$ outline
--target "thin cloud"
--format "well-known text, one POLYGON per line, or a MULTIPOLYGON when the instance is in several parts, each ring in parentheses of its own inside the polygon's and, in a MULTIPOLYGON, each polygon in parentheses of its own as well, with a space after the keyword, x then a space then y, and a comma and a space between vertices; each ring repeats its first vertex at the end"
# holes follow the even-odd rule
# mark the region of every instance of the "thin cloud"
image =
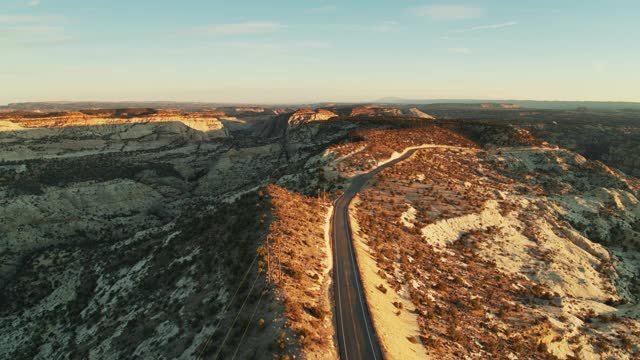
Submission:
POLYGON ((47 16, 20 15, 0 15, 0 24, 13 24, 36 23, 43 23, 48 22, 54 20, 54 18, 47 16))
POLYGON ((307 41, 287 42, 266 42, 244 41, 231 41, 220 44, 219 46, 233 49, 260 52, 276 52, 285 53, 289 51, 297 51, 305 49, 327 49, 332 47, 332 43, 324 41, 308 40, 307 41))
POLYGON ((64 28, 53 23, 55 19, 54 17, 44 16, 20 15, 0 15, 0 44, 16 46, 27 46, 47 44, 57 44, 70 41, 73 38, 66 33, 64 28))
POLYGON ((277 22, 263 21, 258 21, 254 22, 231 23, 221 24, 213 24, 201 27, 188 32, 189 33, 217 35, 255 34, 276 32, 286 28, 286 26, 277 22))
POLYGON ((486 12, 484 9, 476 7, 464 5, 422 5, 411 9, 412 12, 417 15, 426 17, 432 20, 441 21, 460 20, 478 18, 483 16, 486 12))
POLYGON ((513 26, 519 24, 515 21, 511 21, 507 22, 494 24, 477 26, 466 29, 459 30, 454 33, 460 33, 478 31, 496 29, 508 27, 513 26))
POLYGON ((40 25, 24 25, 18 26, 0 27, 0 43, 5 43, 15 45, 30 45, 53 44, 58 44, 67 42, 73 39, 72 37, 66 34, 64 28, 58 26, 40 25))
POLYGON ((399 32, 402 28, 402 27, 398 22, 394 21, 385 21, 385 22, 371 26, 370 29, 375 32, 386 33, 399 32))
POLYGON ((235 49, 250 50, 272 50, 280 48, 278 45, 272 43, 250 42, 226 42, 221 46, 235 49))
POLYGON ((35 7, 39 6, 41 2, 39 1, 41 0, 31 0, 28 2, 28 6, 35 7))
POLYGON ((331 42, 323 41, 300 41, 302 42, 297 42, 292 45, 302 48, 313 49, 327 49, 332 47, 332 43, 331 42))
POLYGON ((383 33, 391 33, 398 32, 406 28, 397 21, 385 21, 380 23, 366 25, 344 24, 323 24, 323 27, 328 28, 332 27, 344 31, 366 32, 383 33))
POLYGON ((307 11, 304 12, 313 14, 324 13, 329 13, 334 12, 338 9, 336 5, 323 5, 325 6, 320 6, 311 8, 306 10, 307 11))

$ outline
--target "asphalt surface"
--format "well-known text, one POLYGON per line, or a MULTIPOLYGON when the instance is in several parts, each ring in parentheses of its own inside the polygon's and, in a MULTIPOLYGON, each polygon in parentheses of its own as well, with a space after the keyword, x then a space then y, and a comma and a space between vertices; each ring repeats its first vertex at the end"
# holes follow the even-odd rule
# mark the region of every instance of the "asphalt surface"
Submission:
POLYGON ((370 172, 357 176, 342 196, 336 200, 332 220, 332 235, 334 266, 334 291, 336 311, 336 326, 339 352, 341 360, 383 360, 384 356, 372 323, 355 257, 348 215, 349 203, 368 181, 379 172, 411 156, 417 150, 411 150, 400 157, 376 168, 370 172))

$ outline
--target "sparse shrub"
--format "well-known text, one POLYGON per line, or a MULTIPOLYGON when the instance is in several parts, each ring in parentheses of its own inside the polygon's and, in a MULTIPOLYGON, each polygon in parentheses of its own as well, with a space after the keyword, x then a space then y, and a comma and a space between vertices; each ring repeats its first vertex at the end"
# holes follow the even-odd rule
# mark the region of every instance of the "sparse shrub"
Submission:
POLYGON ((376 287, 381 293, 385 294, 387 293, 387 289, 385 288, 383 284, 381 284, 376 287))
POLYGON ((287 339, 286 336, 285 332, 281 331, 275 341, 278 349, 283 350, 286 348, 287 339))
POLYGON ((627 350, 627 351, 631 349, 633 345, 633 341, 625 334, 619 334, 618 337, 619 335, 620 342, 623 349, 627 350))
POLYGON ((458 329, 455 322, 450 322, 450 323, 447 328, 446 333, 449 338, 453 341, 455 342, 459 342, 463 338, 462 334, 458 329))
POLYGON ((479 297, 475 297, 471 299, 470 303, 471 309, 475 310, 479 310, 482 309, 482 305, 479 297))
POLYGON ((548 351, 548 349, 547 344, 541 341, 537 344, 536 351, 539 353, 547 353, 548 351))

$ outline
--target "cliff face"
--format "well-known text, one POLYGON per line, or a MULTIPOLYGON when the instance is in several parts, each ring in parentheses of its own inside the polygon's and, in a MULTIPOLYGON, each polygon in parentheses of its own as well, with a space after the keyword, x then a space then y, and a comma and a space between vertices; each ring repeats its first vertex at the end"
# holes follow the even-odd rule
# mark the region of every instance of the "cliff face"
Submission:
POLYGON ((6 161, 18 161, 27 159, 78 156, 108 152, 153 149, 184 143, 198 143, 210 139, 228 137, 228 133, 221 122, 210 114, 204 113, 158 112, 152 114, 127 116, 128 115, 110 116, 106 114, 90 115, 78 111, 36 116, 6 116, 0 123, 0 159, 6 161))
POLYGON ((322 109, 315 110, 303 108, 298 110, 291 115, 288 120, 289 126, 294 126, 304 122, 317 121, 327 120, 337 116, 336 114, 328 110, 322 109))
POLYGON ((78 112, 72 112, 54 113, 49 116, 45 115, 37 117, 23 116, 6 116, 3 121, 13 123, 24 129, 55 128, 62 128, 88 126, 113 125, 131 125, 164 123, 181 123, 195 130, 206 132, 212 132, 224 129, 223 125, 214 115, 220 115, 224 116, 224 113, 188 113, 165 111, 131 116, 127 113, 117 114, 105 114, 96 111, 95 115, 78 112))

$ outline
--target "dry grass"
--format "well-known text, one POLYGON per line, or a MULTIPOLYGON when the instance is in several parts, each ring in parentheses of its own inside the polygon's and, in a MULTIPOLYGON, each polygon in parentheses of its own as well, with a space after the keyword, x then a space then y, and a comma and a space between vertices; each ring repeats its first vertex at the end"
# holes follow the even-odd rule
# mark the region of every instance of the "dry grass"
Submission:
POLYGON ((262 259, 261 265, 273 284, 277 287, 280 299, 284 303, 288 326, 296 332, 306 358, 313 359, 328 359, 336 356, 333 338, 332 314, 329 296, 329 289, 331 282, 328 272, 328 262, 331 254, 327 248, 324 237, 325 215, 328 209, 316 199, 295 194, 274 185, 266 187, 265 195, 271 199, 273 219, 269 227, 269 234, 264 247, 261 251, 262 259))
POLYGON ((380 161, 391 157, 394 152, 400 152, 408 147, 430 144, 476 148, 477 144, 452 131, 435 126, 430 126, 421 128, 386 130, 375 129, 356 131, 349 135, 355 141, 350 143, 333 145, 328 149, 332 152, 336 153, 339 158, 352 154, 346 158, 338 166, 338 170, 345 172, 349 170, 367 170, 372 168, 380 161))
MULTIPOLYGON (((437 358, 458 358, 475 354, 500 358, 510 352, 528 358, 554 358, 538 347, 539 340, 549 331, 549 322, 524 305, 533 298, 548 301, 548 291, 543 287, 522 279, 517 279, 496 271, 495 264, 482 260, 475 254, 473 245, 467 246, 464 241, 458 242, 446 252, 436 251, 411 230, 394 227, 376 226, 377 212, 358 211, 362 232, 370 239, 369 244, 377 258, 377 263, 389 285, 399 292, 407 291, 416 308, 422 333, 422 339, 430 354, 437 358)), ((489 240, 490 233, 467 234, 468 244, 489 240)))
MULTIPOLYGON (((538 152, 533 148, 530 159, 544 168, 504 167, 505 163, 496 159, 512 154, 470 148, 466 149, 439 148, 421 149, 410 158, 380 173, 360 195, 357 216, 361 231, 374 255, 383 281, 380 285, 408 295, 415 306, 422 334, 422 342, 434 358, 462 358, 466 357, 507 358, 512 354, 526 359, 551 359, 557 354, 569 357, 593 354, 631 356, 638 350, 633 329, 637 329, 637 321, 593 313, 580 317, 587 325, 575 327, 576 318, 571 311, 561 307, 567 298, 552 291, 527 273, 525 268, 515 273, 498 269, 496 262, 486 256, 485 248, 500 248, 496 241, 503 238, 500 227, 492 226, 463 233, 451 244, 438 248, 426 242, 420 230, 430 224, 481 212, 488 200, 496 201, 501 216, 514 215, 523 226, 517 229, 534 244, 525 256, 535 264, 536 272, 552 272, 551 268, 559 254, 545 243, 548 235, 542 233, 536 219, 548 218, 555 234, 562 238, 572 225, 550 214, 551 210, 539 201, 525 210, 518 200, 526 197, 542 199, 558 194, 575 193, 597 186, 634 190, 634 179, 624 179, 591 163, 566 165, 576 176, 559 177, 555 169, 572 160, 567 154, 543 149, 538 152), (410 227, 402 222, 402 214, 411 208, 415 209, 410 227), (573 342, 568 340, 577 333, 581 335, 573 342), (557 323, 566 323, 565 327, 558 327, 557 323)), ((602 275, 602 291, 616 293, 606 285, 614 270, 609 262, 599 264, 597 271, 602 275)), ((516 158, 506 160, 511 164, 517 164, 516 158)), ((510 249, 506 248, 501 253, 508 254, 510 249)), ((526 159, 528 155, 516 155, 526 159)))

